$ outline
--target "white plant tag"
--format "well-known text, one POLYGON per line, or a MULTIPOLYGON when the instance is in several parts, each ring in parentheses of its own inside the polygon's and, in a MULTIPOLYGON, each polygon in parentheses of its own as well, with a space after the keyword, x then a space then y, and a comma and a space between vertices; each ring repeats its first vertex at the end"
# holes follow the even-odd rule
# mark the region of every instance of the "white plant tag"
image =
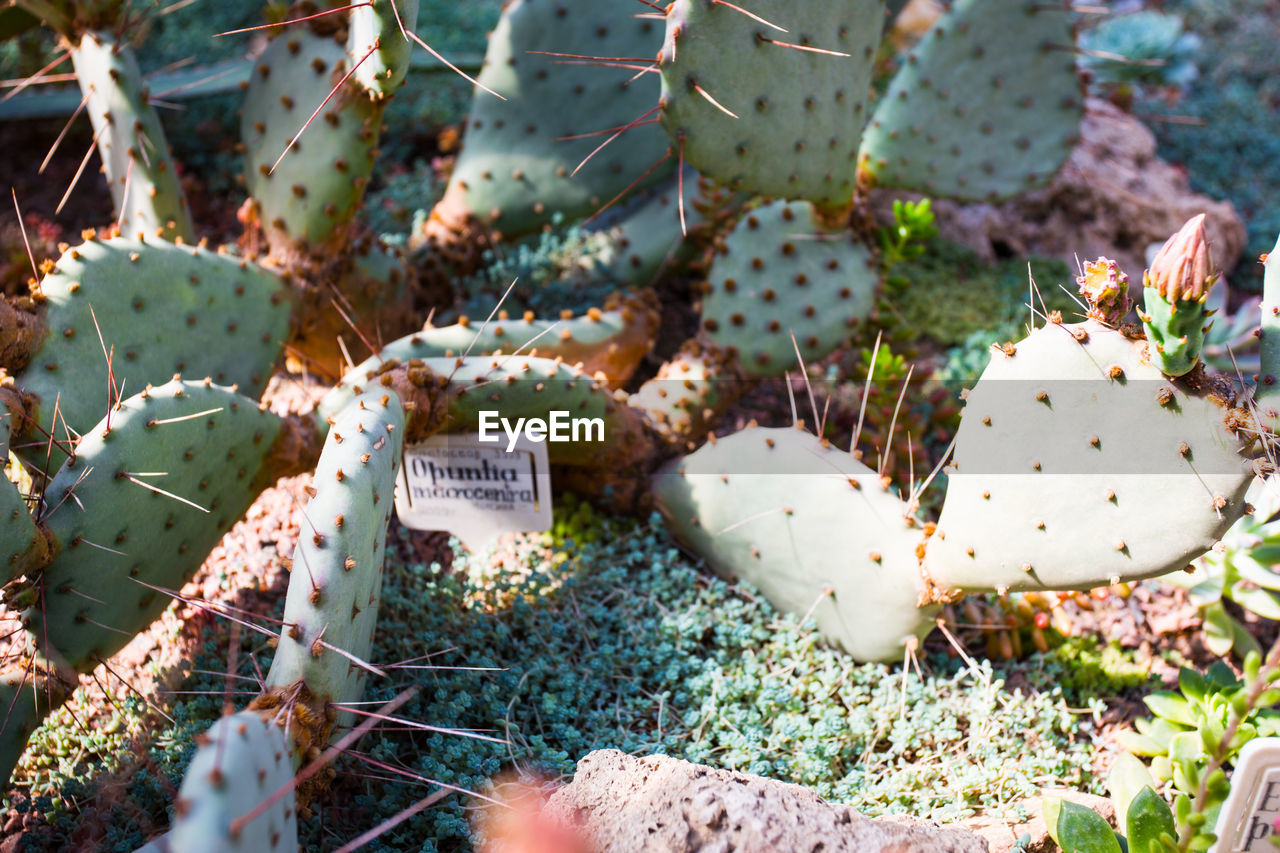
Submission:
POLYGON ((1215 830, 1218 840, 1210 849, 1210 853, 1264 853, 1276 850, 1271 842, 1277 817, 1280 817, 1280 737, 1266 737, 1251 740, 1242 748, 1232 774, 1230 792, 1220 811, 1215 830))
POLYGON ((550 529, 552 518, 551 482, 546 442, 534 442, 522 435, 510 452, 505 443, 481 442, 478 434, 439 435, 405 448, 402 472, 396 483, 395 508, 401 522, 412 529, 448 531, 474 551, 506 531, 541 532, 550 529))

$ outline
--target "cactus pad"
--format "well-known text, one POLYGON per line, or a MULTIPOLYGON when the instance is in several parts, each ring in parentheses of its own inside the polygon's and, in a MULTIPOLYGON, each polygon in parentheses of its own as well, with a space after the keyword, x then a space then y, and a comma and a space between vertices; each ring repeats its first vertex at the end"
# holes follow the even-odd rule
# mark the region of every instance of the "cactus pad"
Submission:
POLYGON ((689 341, 667 362, 661 367, 657 375, 643 384, 629 399, 629 405, 645 412, 651 423, 658 432, 673 442, 697 442, 710 428, 715 418, 737 399, 744 387, 735 359, 717 347, 695 339, 689 341))
POLYGON ((87 431, 76 447, 76 456, 55 475, 45 492, 43 521, 60 547, 60 554, 43 570, 41 601, 23 613, 23 623, 40 644, 52 643, 45 655, 83 670, 110 656, 153 621, 169 603, 169 597, 143 584, 179 589, 223 535, 240 518, 261 490, 260 470, 280 429, 280 419, 229 389, 210 384, 174 381, 125 399, 101 422, 87 431))
POLYGON ((427 328, 388 344, 380 352, 353 368, 323 400, 320 409, 322 415, 335 415, 354 395, 353 387, 366 385, 381 365, 391 361, 408 361, 412 359, 444 359, 454 357, 520 352, 545 358, 559 358, 570 364, 582 364, 581 371, 591 376, 602 371, 611 383, 620 384, 628 378, 649 349, 656 332, 658 317, 645 301, 632 297, 617 297, 607 302, 605 310, 591 309, 584 315, 556 320, 537 320, 530 311, 522 320, 495 319, 484 325, 473 321, 449 326, 427 328))
POLYGON ((86 97, 86 109, 93 125, 97 145, 123 234, 130 236, 142 233, 167 239, 193 239, 194 230, 177 173, 157 115, 131 50, 109 32, 85 32, 71 53, 74 70, 86 97))
POLYGON ((253 711, 244 711, 222 718, 196 740, 199 746, 188 768, 178 795, 170 841, 171 849, 185 853, 237 853, 292 853, 298 849, 295 803, 292 792, 281 797, 253 820, 244 821, 260 804, 294 781, 294 760, 284 730, 253 711))
MULTIPOLYGON (((680 218, 679 182, 673 178, 638 192, 609 210, 582 229, 589 242, 594 236, 601 241, 592 253, 593 275, 617 282, 643 286, 650 285, 659 271, 681 244, 684 236, 680 218)), ((703 223, 703 217, 694 203, 697 197, 698 174, 686 165, 683 183, 683 204, 686 230, 703 223)))
POLYGON ((655 498, 673 533, 722 575, 747 581, 759 589, 774 606, 800 616, 812 615, 822 633, 860 661, 901 659, 904 647, 933 628, 931 610, 916 607, 923 587, 916 550, 924 534, 901 500, 887 490, 877 474, 848 455, 800 429, 767 429, 755 427, 718 440, 660 470, 654 479, 655 498))
POLYGON ((800 4, 776 0, 757 0, 749 5, 751 12, 788 32, 770 27, 727 4, 704 0, 676 0, 667 13, 666 37, 660 56, 662 83, 662 120, 676 150, 683 146, 683 158, 704 174, 734 189, 788 199, 806 199, 820 205, 846 208, 853 197, 858 141, 867 119, 873 60, 885 20, 884 5, 878 0, 843 0, 800 4))
POLYGON ((287 146, 350 68, 345 44, 306 30, 292 30, 273 40, 258 58, 244 106, 240 133, 246 146, 246 177, 248 192, 258 205, 258 214, 274 253, 288 253, 297 244, 318 246, 334 236, 338 228, 351 220, 362 198, 374 161, 383 106, 347 80, 307 129, 285 154, 287 146))
MULTIPOLYGON (((667 150, 667 138, 655 124, 637 125, 616 137, 573 176, 576 166, 612 134, 563 139, 627 125, 654 110, 660 89, 651 74, 638 74, 630 67, 603 67, 590 57, 618 57, 625 66, 648 63, 661 45, 661 23, 633 17, 628 5, 592 0, 517 0, 508 4, 490 40, 479 82, 507 100, 478 91, 468 120, 464 146, 436 215, 450 222, 471 213, 508 237, 534 231, 559 212, 571 220, 593 213, 642 176, 667 150), (542 55, 534 51, 573 54, 582 58, 542 55)), ((674 160, 653 170, 640 184, 656 182, 672 172, 674 160)))
MULTIPOLYGON (((353 661, 369 661, 380 593, 387 528, 393 509, 395 480, 400 467, 405 415, 398 396, 379 387, 354 399, 334 419, 314 476, 314 494, 301 513, 304 519, 294 554, 284 614, 285 623, 267 680, 268 688, 283 688, 302 680, 316 701, 327 704, 357 701, 362 693, 367 669, 353 661)), ((338 716, 338 725, 351 716, 349 712, 338 716)))
POLYGON ((1083 109, 1083 85, 1076 70, 1074 46, 1074 14, 1065 0, 957 0, 913 50, 877 107, 864 135, 859 160, 860 181, 966 200, 990 201, 1006 198, 1048 182, 1067 157, 1078 138, 1083 109))
POLYGON ((373 0, 367 4, 352 9, 349 20, 348 48, 349 60, 355 66, 351 79, 373 98, 390 98, 404 82, 414 45, 406 35, 416 27, 419 0, 373 0))
POLYGON ((48 542, 35 523, 17 486, 0 472, 0 584, 40 568, 46 563, 49 555, 48 542))
POLYGON ((938 529, 929 542, 925 566, 935 583, 967 590, 1082 589, 1163 574, 1183 567, 1210 548, 1243 512, 1243 496, 1254 475, 1240 453, 1242 442, 1229 425, 1244 424, 1245 413, 1232 407, 1230 385, 1199 372, 1179 380, 1169 380, 1145 359, 1145 343, 1095 321, 1070 326, 1052 323, 997 353, 967 398, 938 529))
POLYGON ((745 373, 755 376, 779 376, 797 366, 792 332, 806 362, 823 357, 851 337, 853 327, 873 310, 879 274, 871 253, 850 231, 829 229, 818 220, 809 204, 774 202, 743 216, 713 261, 708 280, 709 290, 702 303, 704 337, 738 356, 745 373))
POLYGON ((168 381, 176 373, 212 378, 218 384, 237 385, 243 394, 256 398, 265 387, 288 330, 289 308, 280 280, 254 264, 199 248, 160 241, 115 238, 90 241, 66 252, 39 285, 45 304, 45 335, 18 381, 23 390, 39 396, 36 419, 40 427, 64 438, 63 420, 75 432, 87 431, 107 409, 109 381, 105 349, 112 354, 111 371, 117 387, 126 397, 148 384, 168 381), (54 401, 58 406, 59 424, 53 425, 54 401))

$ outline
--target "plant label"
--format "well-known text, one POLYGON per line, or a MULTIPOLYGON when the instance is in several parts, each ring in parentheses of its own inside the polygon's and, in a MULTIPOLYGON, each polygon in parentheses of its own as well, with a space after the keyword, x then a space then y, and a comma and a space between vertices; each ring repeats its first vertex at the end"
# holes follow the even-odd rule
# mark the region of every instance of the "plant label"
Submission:
POLYGON ((1231 778, 1231 790, 1221 809, 1215 830, 1218 840, 1210 849, 1210 853, 1262 853, 1276 850, 1272 840, 1276 833, 1275 824, 1280 815, 1280 738, 1255 738, 1243 747, 1231 778))
POLYGON ((395 507, 401 522, 412 529, 446 531, 458 537, 472 551, 505 532, 540 532, 550 529, 552 517, 551 488, 547 444, 522 435, 509 444, 484 441, 480 434, 439 435, 405 448, 402 472, 396 484, 395 507))

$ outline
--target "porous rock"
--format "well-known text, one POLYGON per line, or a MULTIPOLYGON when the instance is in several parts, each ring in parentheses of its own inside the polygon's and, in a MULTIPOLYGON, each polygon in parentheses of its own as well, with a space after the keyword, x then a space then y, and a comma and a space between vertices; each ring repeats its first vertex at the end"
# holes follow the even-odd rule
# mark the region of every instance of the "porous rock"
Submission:
MULTIPOLYGON (((1227 272, 1235 265, 1246 243, 1246 231, 1233 205, 1191 191, 1185 171, 1158 158, 1155 136, 1139 120, 1101 99, 1088 99, 1079 142, 1061 170, 1048 186, 1001 204, 963 204, 936 198, 932 203, 941 237, 970 247, 985 259, 1036 256, 1061 258, 1074 269, 1077 257, 1082 260, 1105 256, 1118 261, 1122 270, 1144 270, 1148 246, 1163 242, 1193 216, 1204 212, 1215 261, 1227 272)), ((887 188, 874 191, 873 204, 881 221, 892 221, 892 199, 916 196, 887 188)), ((1137 288, 1141 288, 1141 276, 1134 277, 1137 288)))
POLYGON ((774 853, 778 851, 848 853, 987 853, 987 842, 968 831, 917 821, 867 819, 848 806, 829 804, 807 788, 747 774, 716 769, 664 756, 635 757, 615 750, 597 750, 580 759, 573 782, 555 793, 546 804, 546 814, 583 835, 593 853, 774 853))

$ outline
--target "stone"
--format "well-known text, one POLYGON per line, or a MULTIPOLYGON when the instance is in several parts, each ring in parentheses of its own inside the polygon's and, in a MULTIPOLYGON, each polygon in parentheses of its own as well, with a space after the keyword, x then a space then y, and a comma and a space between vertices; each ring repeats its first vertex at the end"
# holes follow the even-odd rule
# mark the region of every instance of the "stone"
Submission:
MULTIPOLYGON (((1155 136, 1137 119, 1100 99, 1088 99, 1080 140, 1051 184, 999 205, 958 203, 937 198, 932 203, 941 237, 966 245, 987 260, 1035 255, 1063 259, 1074 270, 1077 262, 1105 256, 1117 261, 1131 276, 1131 288, 1141 289, 1148 247, 1162 243, 1191 217, 1204 212, 1214 259, 1225 273, 1235 266, 1246 243, 1246 229, 1232 205, 1191 191, 1184 171, 1157 158, 1155 136)), ((918 198, 922 196, 886 188, 873 191, 872 205, 880 222, 892 222, 891 206, 894 198, 918 198)))
POLYGON ((573 782, 557 791, 546 804, 544 814, 581 835, 594 853, 772 853, 778 851, 844 853, 987 853, 987 842, 971 832, 908 819, 868 819, 847 806, 829 804, 804 787, 755 776, 698 765, 665 756, 634 757, 615 750, 596 750, 579 761, 573 782))

